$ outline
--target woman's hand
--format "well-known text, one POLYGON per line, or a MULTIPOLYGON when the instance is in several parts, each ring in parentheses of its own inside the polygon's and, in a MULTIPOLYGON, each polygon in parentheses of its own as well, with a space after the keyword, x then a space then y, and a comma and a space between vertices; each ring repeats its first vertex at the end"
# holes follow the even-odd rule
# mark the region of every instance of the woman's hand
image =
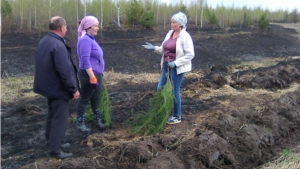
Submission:
POLYGON ((96 89, 98 88, 99 84, 96 77, 92 77, 94 78, 90 78, 90 84, 91 88, 96 89))
POLYGON ((173 62, 169 62, 168 65, 170 68, 175 68, 176 66, 177 65, 173 62))
POLYGON ((153 51, 154 47, 152 44, 151 44, 147 42, 146 41, 146 45, 141 45, 145 48, 148 49, 152 49, 153 51))

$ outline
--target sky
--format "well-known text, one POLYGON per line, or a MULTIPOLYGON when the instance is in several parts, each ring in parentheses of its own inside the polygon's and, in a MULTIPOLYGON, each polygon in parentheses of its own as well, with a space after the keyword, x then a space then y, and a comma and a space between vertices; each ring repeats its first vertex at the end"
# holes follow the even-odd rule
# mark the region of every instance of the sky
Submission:
MULTIPOLYGON (((260 7, 264 9, 268 9, 272 11, 280 9, 286 10, 286 9, 290 11, 296 8, 300 11, 300 0, 204 0, 207 2, 208 6, 210 6, 214 8, 218 5, 222 5, 222 4, 226 7, 231 7, 233 3, 235 7, 241 7, 246 6, 249 8, 260 7)), ((181 1, 179 0, 162 0, 162 2, 171 3, 169 2, 175 3, 181 1)), ((186 4, 191 1, 194 1, 192 0, 182 0, 183 3, 186 4)))

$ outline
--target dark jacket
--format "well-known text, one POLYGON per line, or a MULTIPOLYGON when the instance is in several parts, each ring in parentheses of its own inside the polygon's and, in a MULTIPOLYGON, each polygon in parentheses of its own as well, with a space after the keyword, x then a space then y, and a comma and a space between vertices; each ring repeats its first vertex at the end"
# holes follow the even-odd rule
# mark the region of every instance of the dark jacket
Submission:
POLYGON ((42 39, 40 41, 37 48, 35 60, 35 69, 34 88, 34 92, 42 95, 50 99, 69 99, 73 98, 73 94, 77 91, 79 91, 79 84, 77 76, 77 70, 71 56, 71 48, 66 45, 64 39, 54 33, 50 32, 49 34, 42 39))

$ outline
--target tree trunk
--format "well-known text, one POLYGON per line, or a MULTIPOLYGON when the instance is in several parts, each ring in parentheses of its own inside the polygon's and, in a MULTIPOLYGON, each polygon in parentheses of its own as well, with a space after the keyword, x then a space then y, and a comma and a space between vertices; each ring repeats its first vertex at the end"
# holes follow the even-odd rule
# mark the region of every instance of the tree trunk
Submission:
POLYGON ((166 20, 165 11, 164 14, 164 29, 166 29, 166 20))
POLYGON ((156 24, 160 23, 159 22, 159 3, 157 1, 157 7, 156 20, 156 24))
POLYGON ((101 15, 100 13, 101 16, 100 27, 102 31, 103 25, 103 0, 100 1, 101 7, 101 15))
POLYGON ((21 30, 23 27, 23 3, 22 2, 24 1, 21 0, 20 3, 20 24, 21 30))
POLYGON ((35 1, 35 5, 34 16, 34 26, 37 27, 37 3, 35 1))
POLYGON ((76 9, 76 19, 78 23, 79 19, 79 0, 77 0, 77 6, 75 2, 76 7, 75 5, 76 9))
POLYGON ((205 5, 202 5, 201 10, 201 20, 200 18, 201 22, 200 20, 201 26, 202 29, 203 25, 203 6, 205 5))
POLYGON ((52 4, 52 0, 49 0, 49 7, 48 14, 49 20, 51 17, 51 12, 52 4))
POLYGON ((29 33, 31 33, 31 22, 32 24, 31 17, 31 11, 29 11, 29 13, 28 20, 29 20, 27 25, 29 33))
POLYGON ((87 6, 86 0, 84 0, 84 16, 86 16, 87 6))
POLYGON ((203 12, 204 8, 205 0, 200 0, 201 14, 200 19, 200 23, 202 29, 203 26, 203 12))
POLYGON ((120 16, 122 12, 121 7, 118 1, 115 3, 115 7, 117 10, 117 22, 115 21, 119 28, 121 27, 120 18, 120 16))
POLYGON ((197 25, 198 17, 198 9, 196 5, 196 12, 195 21, 195 25, 197 25))

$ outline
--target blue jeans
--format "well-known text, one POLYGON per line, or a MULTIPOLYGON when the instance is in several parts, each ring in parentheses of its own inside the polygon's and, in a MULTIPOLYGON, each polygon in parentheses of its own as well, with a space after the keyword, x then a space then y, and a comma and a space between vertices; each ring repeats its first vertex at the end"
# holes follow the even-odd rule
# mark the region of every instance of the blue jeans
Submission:
POLYGON ((174 101, 173 116, 178 118, 181 119, 181 95, 180 91, 182 82, 183 81, 184 73, 180 74, 177 75, 177 71, 176 68, 170 68, 167 64, 167 62, 165 62, 163 66, 163 68, 159 83, 158 82, 157 90, 160 90, 167 82, 167 78, 168 70, 169 68, 170 75, 169 75, 172 85, 173 89, 174 101))

